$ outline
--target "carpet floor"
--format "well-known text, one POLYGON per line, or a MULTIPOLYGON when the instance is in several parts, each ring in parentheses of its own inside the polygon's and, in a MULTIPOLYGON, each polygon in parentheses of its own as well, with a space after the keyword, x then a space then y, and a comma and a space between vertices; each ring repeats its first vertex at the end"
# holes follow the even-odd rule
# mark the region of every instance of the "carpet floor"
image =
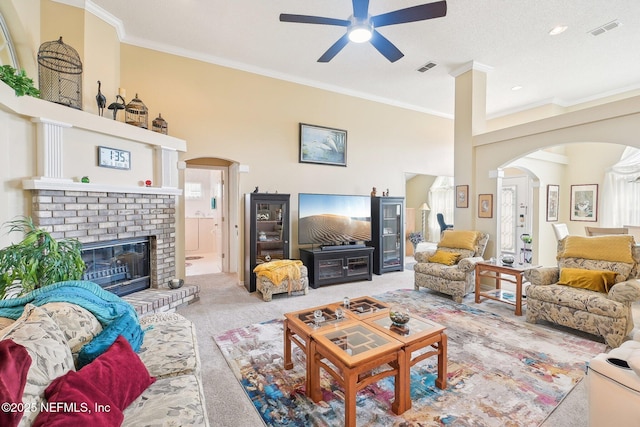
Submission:
MULTIPOLYGON (((394 381, 391 376, 363 389, 357 396, 357 425, 362 427, 383 426, 533 426, 539 426, 584 376, 586 362, 606 348, 604 344, 558 331, 550 331, 533 326, 519 324, 502 316, 452 301, 443 297, 414 290, 397 290, 373 296, 379 300, 408 308, 412 314, 446 325, 448 338, 448 387, 442 391, 434 385, 437 374, 437 357, 432 357, 411 368, 412 408, 398 417, 389 410, 393 399, 394 381)), ((322 371, 323 402, 315 404, 304 395, 305 383, 304 353, 294 346, 295 369, 288 371, 283 370, 283 324, 281 318, 270 321, 230 330, 214 338, 231 369, 267 425, 292 427, 315 426, 341 426, 344 422, 344 406, 343 391, 329 375, 322 371)))
MULTIPOLYGON (((302 309, 339 300, 346 296, 353 298, 363 295, 377 295, 390 291, 413 287, 413 271, 405 270, 372 277, 372 281, 356 282, 311 289, 308 295, 300 296, 275 295, 271 302, 263 302, 260 293, 248 293, 236 274, 213 274, 187 277, 187 283, 200 285, 200 301, 178 309, 180 313, 195 323, 202 367, 203 384, 211 427, 244 427, 265 425, 241 386, 212 337, 219 335, 230 329, 239 328, 277 318, 282 318, 283 313, 302 309)), ((586 381, 581 381, 557 407, 541 427, 586 427, 588 423, 588 413, 586 381)), ((513 307, 494 301, 484 301, 479 304, 474 304, 474 295, 470 294, 462 300, 466 305, 495 313, 525 326, 525 316, 514 316, 513 307)), ((563 331, 602 343, 598 338, 541 322, 534 327, 550 331, 563 331)), ((640 304, 634 304, 634 317, 636 325, 640 325, 640 304)), ((429 290, 420 290, 426 294, 431 294, 429 290)))

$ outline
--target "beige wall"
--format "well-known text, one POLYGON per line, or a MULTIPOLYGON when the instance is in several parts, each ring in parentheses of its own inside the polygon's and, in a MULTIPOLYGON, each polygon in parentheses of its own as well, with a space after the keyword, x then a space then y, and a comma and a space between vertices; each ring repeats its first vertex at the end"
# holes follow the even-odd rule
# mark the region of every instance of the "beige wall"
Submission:
POLYGON ((450 120, 223 67, 126 45, 122 46, 122 85, 129 94, 138 94, 155 118, 160 112, 169 124, 169 133, 188 141, 188 152, 183 158, 215 157, 231 160, 250 167, 250 172, 242 177, 241 192, 251 191, 258 184, 263 191, 295 193, 300 191, 369 194, 373 185, 381 190, 389 188, 391 195, 403 195, 405 171, 434 174, 451 173, 453 164, 452 152, 446 147, 451 143, 452 124, 450 120), (299 149, 298 126, 301 122, 347 130, 347 168, 298 163, 299 149))
MULTIPOLYGON (((235 196, 242 202, 242 194, 252 191, 256 185, 263 191, 291 194, 292 228, 292 256, 297 257, 297 193, 369 194, 374 185, 380 192, 388 188, 391 195, 404 196, 405 172, 451 175, 453 170, 453 153, 451 147, 452 121, 429 115, 210 64, 123 44, 121 51, 122 83, 128 94, 137 93, 149 108, 151 117, 161 114, 169 124, 169 133, 188 141, 188 151, 181 158, 185 160, 210 157, 226 159, 249 167, 249 172, 240 175, 240 194, 235 196), (341 167, 299 163, 299 122, 347 130, 347 167, 341 167)), ((243 207, 240 202, 240 220, 243 207)))
MULTIPOLYGON (((43 0, 41 13, 48 18, 42 20, 41 29, 41 40, 38 46, 45 42, 56 40, 61 36, 64 43, 77 51, 83 66, 82 73, 82 109, 93 114, 98 114, 96 96, 98 88, 97 81, 100 80, 102 84, 101 90, 107 99, 107 106, 115 101, 115 96, 118 92, 120 79, 120 43, 114 27, 90 13, 78 8, 50 1, 43 0)), ((105 108, 105 116, 111 117, 111 111, 105 108)), ((124 119, 124 114, 120 112, 120 120, 124 119)))
MULTIPOLYGON (((2 182, 2 189, 0 193, 0 223, 4 224, 18 215, 29 214, 31 201, 28 193, 22 190, 22 178, 33 176, 35 172, 35 146, 29 142, 35 139, 35 126, 0 109, 0 152, 0 182, 2 182)), ((0 229, 0 247, 6 246, 21 236, 6 235, 7 229, 0 229)))

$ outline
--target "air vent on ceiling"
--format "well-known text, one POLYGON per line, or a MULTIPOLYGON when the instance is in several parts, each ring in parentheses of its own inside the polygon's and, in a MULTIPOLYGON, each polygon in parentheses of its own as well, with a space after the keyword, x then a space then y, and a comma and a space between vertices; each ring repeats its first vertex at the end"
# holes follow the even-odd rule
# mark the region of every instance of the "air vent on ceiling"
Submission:
POLYGON ((428 62, 416 70, 419 72, 423 73, 435 67, 437 64, 431 61, 428 62))
POLYGON ((593 29, 589 31, 589 33, 595 36, 597 36, 604 33, 612 30, 622 25, 618 20, 615 20, 610 22, 593 29))

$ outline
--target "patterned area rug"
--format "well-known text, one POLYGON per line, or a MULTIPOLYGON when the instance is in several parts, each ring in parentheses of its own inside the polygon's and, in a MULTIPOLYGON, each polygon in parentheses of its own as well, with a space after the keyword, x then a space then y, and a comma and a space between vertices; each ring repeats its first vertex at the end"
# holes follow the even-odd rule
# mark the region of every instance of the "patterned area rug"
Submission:
MULTIPOLYGON (((448 338, 448 384, 446 390, 440 390, 434 384, 437 374, 437 361, 435 357, 422 361, 411 369, 411 386, 412 408, 398 417, 389 408, 393 397, 393 377, 384 379, 360 392, 357 398, 357 426, 364 426, 538 426, 585 375, 585 361, 605 350, 605 345, 562 332, 519 323, 507 318, 442 298, 413 290, 399 290, 375 296, 378 300, 405 306, 413 313, 446 326, 448 338)), ((232 330, 214 338, 228 363, 265 422, 268 426, 341 426, 344 422, 344 402, 342 392, 333 379, 322 370, 323 401, 316 405, 304 395, 305 364, 303 352, 293 345, 294 370, 283 371, 283 328, 281 318, 270 321, 232 330)))

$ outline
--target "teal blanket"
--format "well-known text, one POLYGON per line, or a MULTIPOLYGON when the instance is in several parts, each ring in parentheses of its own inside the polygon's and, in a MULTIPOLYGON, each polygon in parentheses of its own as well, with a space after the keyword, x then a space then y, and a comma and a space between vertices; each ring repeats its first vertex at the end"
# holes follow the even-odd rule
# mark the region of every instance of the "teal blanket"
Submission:
POLYGON ((65 302, 75 304, 84 308, 93 314, 99 321, 103 327, 103 331, 82 348, 78 356, 78 365, 83 366, 93 360, 109 348, 119 335, 127 339, 135 352, 139 351, 144 335, 139 323, 137 314, 132 306, 121 298, 110 292, 106 291, 96 284, 89 281, 65 281, 37 289, 22 297, 5 300, 0 300, 0 317, 16 319, 22 314, 25 305, 29 303, 38 306, 52 302, 65 302))

